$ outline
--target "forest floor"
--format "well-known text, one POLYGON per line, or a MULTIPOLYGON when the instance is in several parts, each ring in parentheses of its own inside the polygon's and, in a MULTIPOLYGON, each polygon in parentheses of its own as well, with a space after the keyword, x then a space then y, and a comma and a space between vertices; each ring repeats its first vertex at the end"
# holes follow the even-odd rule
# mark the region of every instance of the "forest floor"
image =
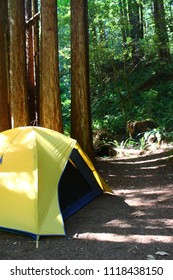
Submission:
POLYGON ((113 194, 105 194, 97 198, 72 216, 65 223, 67 237, 45 237, 40 239, 39 246, 37 249, 35 241, 28 237, 0 231, 0 260, 7 260, 106 260, 110 259, 115 260, 139 260, 156 259, 173 260, 173 150, 163 148, 151 153, 149 152, 139 156, 135 154, 121 155, 111 158, 97 158, 97 164, 98 170, 113 191, 113 194))

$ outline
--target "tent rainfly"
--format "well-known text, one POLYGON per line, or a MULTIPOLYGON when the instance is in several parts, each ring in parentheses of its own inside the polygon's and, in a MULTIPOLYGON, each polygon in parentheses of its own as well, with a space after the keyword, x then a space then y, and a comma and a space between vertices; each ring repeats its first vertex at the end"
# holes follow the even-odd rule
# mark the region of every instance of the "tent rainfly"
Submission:
POLYGON ((82 150, 77 141, 53 130, 37 127, 20 127, 5 131, 0 134, 0 229, 18 232, 30 235, 35 239, 45 235, 65 235, 64 220, 77 211, 96 197, 104 192, 112 192, 99 175, 90 160, 82 150))

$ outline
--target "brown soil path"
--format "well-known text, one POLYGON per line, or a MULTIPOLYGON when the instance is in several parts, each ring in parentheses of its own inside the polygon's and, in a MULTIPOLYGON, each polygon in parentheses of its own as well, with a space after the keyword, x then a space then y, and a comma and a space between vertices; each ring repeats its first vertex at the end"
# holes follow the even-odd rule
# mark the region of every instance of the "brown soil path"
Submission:
POLYGON ((34 241, 26 236, 21 236, 0 231, 0 259, 38 259, 73 260, 77 259, 81 260, 102 259, 128 260, 133 259, 144 260, 152 258, 157 259, 173 259, 173 159, 170 152, 163 152, 155 154, 133 158, 123 158, 99 159, 97 163, 99 172, 112 188, 114 195, 106 194, 99 197, 75 214, 65 222, 67 233, 67 237, 49 237, 41 238, 38 249, 34 241))

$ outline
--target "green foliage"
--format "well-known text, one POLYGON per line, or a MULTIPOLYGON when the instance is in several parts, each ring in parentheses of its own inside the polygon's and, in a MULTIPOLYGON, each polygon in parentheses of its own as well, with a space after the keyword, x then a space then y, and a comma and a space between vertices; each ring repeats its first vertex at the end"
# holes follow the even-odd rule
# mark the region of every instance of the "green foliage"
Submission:
POLYGON ((141 138, 141 142, 146 143, 144 144, 149 144, 150 142, 154 142, 160 144, 163 139, 164 139, 165 135, 165 134, 164 130, 158 127, 159 128, 155 128, 149 131, 145 132, 143 137, 141 138))
MULTIPOLYGON (((131 36, 130 32, 131 28, 129 21, 129 12, 128 7, 122 7, 127 14, 127 19, 125 16, 121 18, 120 4, 124 1, 114 0, 88 0, 89 14, 90 64, 90 78, 91 100, 93 127, 95 129, 106 129, 115 134, 123 134, 126 139, 126 123, 129 119, 134 120, 140 120, 150 118, 154 119, 160 128, 171 134, 173 130, 173 66, 172 62, 167 63, 159 60, 157 50, 158 38, 156 33, 153 12, 153 1, 136 1, 143 6, 144 36, 135 41, 131 36), (123 41, 123 29, 126 33, 126 42, 123 41), (137 49, 136 58, 134 55, 134 45, 137 49)), ((63 117, 65 129, 69 130, 70 122, 70 55, 70 0, 58 0, 59 41, 60 70, 63 112, 63 117)), ((173 9, 171 1, 165 0, 164 3, 166 19, 168 30, 169 44, 171 55, 173 51, 173 28, 172 21, 173 9)), ((126 144, 132 145, 129 139, 126 144)))
POLYGON ((70 91, 70 66, 71 60, 70 39, 70 1, 68 0, 58 0, 58 30, 59 52, 59 56, 60 78, 61 97, 62 109, 62 113, 64 128, 64 132, 69 135, 70 129, 70 108, 71 104, 70 91))
POLYGON ((120 148, 124 148, 122 149, 126 148, 130 149, 128 148, 134 148, 134 147, 138 148, 139 146, 138 140, 137 142, 135 139, 134 139, 130 137, 131 138, 128 138, 120 143, 120 148))

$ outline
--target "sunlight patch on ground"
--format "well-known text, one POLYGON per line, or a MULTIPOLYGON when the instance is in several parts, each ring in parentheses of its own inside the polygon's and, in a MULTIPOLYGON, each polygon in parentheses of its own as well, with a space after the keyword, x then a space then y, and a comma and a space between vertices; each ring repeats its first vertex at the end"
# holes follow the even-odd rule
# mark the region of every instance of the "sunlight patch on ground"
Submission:
POLYGON ((104 224, 104 227, 110 227, 125 228, 133 228, 133 225, 129 223, 125 220, 121 219, 122 220, 117 219, 115 220, 113 220, 108 222, 104 224))
MULTIPOLYGON (((111 165, 112 164, 116 164, 131 165, 135 165, 133 164, 138 165, 139 163, 139 165, 147 163, 157 163, 159 161, 165 160, 169 160, 173 158, 173 155, 165 155, 167 156, 163 155, 162 157, 157 157, 152 159, 150 158, 151 159, 146 159, 146 155, 141 155, 143 156, 137 156, 135 159, 140 159, 139 160, 135 160, 135 163, 134 160, 133 162, 134 158, 133 157, 129 157, 129 160, 125 161, 124 159, 128 159, 126 157, 118 158, 117 157, 117 162, 114 157, 113 162, 111 158, 110 160, 111 165), (131 159, 133 159, 132 161, 128 161, 131 159)), ((158 151, 158 155, 159 153, 161 151, 158 151)), ((172 147, 170 150, 172 150, 173 146, 172 147)), ((153 154, 157 154, 156 152, 153 154)), ((164 150, 163 152, 165 152, 164 150)))
MULTIPOLYGON (((164 218, 160 219, 155 219, 147 218, 147 220, 145 216, 145 222, 144 224, 144 219, 140 218, 143 216, 141 215, 138 216, 138 212, 137 214, 136 212, 132 214, 137 220, 140 226, 140 228, 149 229, 163 229, 164 231, 165 227, 167 230, 168 228, 172 229, 173 227, 173 219, 168 219, 164 218)), ((117 228, 119 229, 124 228, 126 229, 131 228, 135 228, 136 226, 133 222, 133 218, 130 223, 128 220, 122 219, 114 219, 116 220, 112 220, 104 224, 104 227, 111 228, 117 228)))
POLYGON ((144 167, 140 167, 141 170, 145 170, 156 169, 163 167, 167 166, 166 165, 165 163, 164 165, 150 166, 144 167))
MULTIPOLYGON (((136 175, 125 175, 122 177, 127 178, 134 178, 132 179, 141 178, 153 178, 153 175, 152 174, 138 175, 140 174, 136 175)), ((111 176, 110 174, 109 176, 111 176)))
MULTIPOLYGON (((118 196, 122 196, 125 198, 125 202, 129 204, 130 206, 134 206, 138 207, 142 206, 147 207, 158 207, 158 203, 160 208, 161 207, 163 206, 159 204, 172 199, 172 186, 170 185, 171 186, 168 185, 164 190, 160 189, 161 190, 152 189, 152 190, 149 188, 144 188, 143 190, 139 189, 130 189, 116 190, 115 193, 118 196)), ((164 205, 164 207, 169 208, 173 208, 173 206, 168 204, 169 205, 164 205)), ((130 187, 133 188, 133 187, 134 186, 130 187)))
POLYGON ((122 235, 107 233, 99 233, 85 232, 87 233, 76 234, 72 237, 75 239, 87 240, 94 241, 110 242, 114 242, 119 243, 117 242, 138 243, 143 243, 145 244, 157 242, 164 243, 173 243, 173 238, 172 236, 152 235, 122 235))

